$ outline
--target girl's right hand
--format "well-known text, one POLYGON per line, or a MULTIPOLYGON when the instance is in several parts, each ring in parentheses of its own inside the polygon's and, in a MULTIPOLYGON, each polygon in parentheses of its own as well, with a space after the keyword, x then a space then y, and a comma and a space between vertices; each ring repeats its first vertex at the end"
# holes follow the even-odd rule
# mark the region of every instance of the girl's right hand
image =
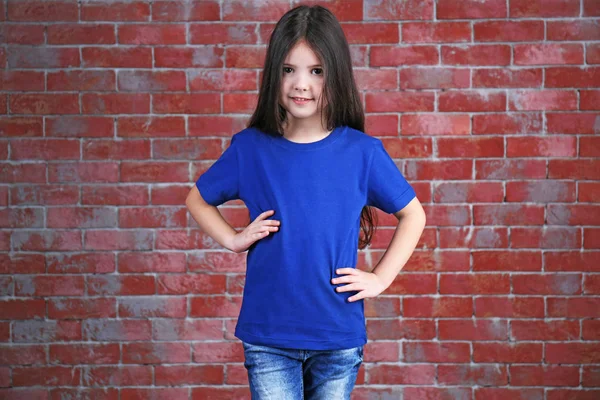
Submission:
POLYGON ((246 251, 253 243, 265 237, 271 232, 275 232, 279 230, 280 221, 276 220, 266 220, 266 218, 273 214, 275 210, 269 210, 262 213, 250 224, 242 231, 236 234, 232 240, 232 251, 239 253, 246 251))

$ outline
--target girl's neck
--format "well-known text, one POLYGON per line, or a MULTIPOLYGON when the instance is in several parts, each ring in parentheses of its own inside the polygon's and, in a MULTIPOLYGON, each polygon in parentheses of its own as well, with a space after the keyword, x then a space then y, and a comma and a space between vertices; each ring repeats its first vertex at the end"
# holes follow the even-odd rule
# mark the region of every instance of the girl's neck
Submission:
POLYGON ((300 143, 308 143, 320 140, 327 136, 332 132, 325 129, 323 124, 315 123, 312 121, 291 121, 288 119, 283 127, 283 134, 286 139, 300 143))

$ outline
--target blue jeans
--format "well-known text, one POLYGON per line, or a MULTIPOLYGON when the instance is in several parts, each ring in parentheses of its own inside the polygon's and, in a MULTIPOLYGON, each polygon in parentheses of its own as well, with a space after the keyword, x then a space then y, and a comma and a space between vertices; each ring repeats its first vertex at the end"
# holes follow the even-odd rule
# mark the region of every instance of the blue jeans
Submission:
POLYGON ((290 349, 255 345, 242 341, 245 359, 244 365, 247 370, 252 400, 349 400, 355 383, 358 371, 363 360, 363 346, 339 350, 312 350, 290 349))

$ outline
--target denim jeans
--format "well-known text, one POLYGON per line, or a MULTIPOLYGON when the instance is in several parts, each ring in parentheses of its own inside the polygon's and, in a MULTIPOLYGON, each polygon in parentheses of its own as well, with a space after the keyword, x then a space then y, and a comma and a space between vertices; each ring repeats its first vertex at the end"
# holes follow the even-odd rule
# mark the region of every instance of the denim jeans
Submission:
POLYGON ((245 359, 244 365, 247 370, 252 400, 349 400, 355 383, 358 371, 363 360, 363 346, 339 350, 312 350, 290 349, 255 345, 242 341, 245 359))

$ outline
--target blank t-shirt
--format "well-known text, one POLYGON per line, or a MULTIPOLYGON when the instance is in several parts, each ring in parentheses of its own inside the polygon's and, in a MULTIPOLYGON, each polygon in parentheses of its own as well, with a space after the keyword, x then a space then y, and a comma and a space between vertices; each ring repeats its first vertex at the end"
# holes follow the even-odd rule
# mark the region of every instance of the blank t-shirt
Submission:
POLYGON ((379 140, 352 128, 343 126, 335 128, 325 139, 308 143, 293 142, 281 136, 268 135, 255 128, 247 128, 233 135, 230 145, 221 156, 195 183, 206 203, 217 206, 234 199, 240 199, 246 204, 252 222, 262 212, 273 209, 275 213, 269 218, 281 221, 280 229, 257 241, 248 249, 246 275, 242 304, 234 336, 254 345, 311 350, 344 349, 363 345, 367 342, 363 300, 348 302, 348 298, 358 292, 336 292, 335 288, 345 284, 332 284, 330 279, 339 276, 334 270, 344 267, 356 268, 361 211, 365 205, 374 206, 387 213, 394 213, 402 209, 415 197, 415 193, 379 140))

